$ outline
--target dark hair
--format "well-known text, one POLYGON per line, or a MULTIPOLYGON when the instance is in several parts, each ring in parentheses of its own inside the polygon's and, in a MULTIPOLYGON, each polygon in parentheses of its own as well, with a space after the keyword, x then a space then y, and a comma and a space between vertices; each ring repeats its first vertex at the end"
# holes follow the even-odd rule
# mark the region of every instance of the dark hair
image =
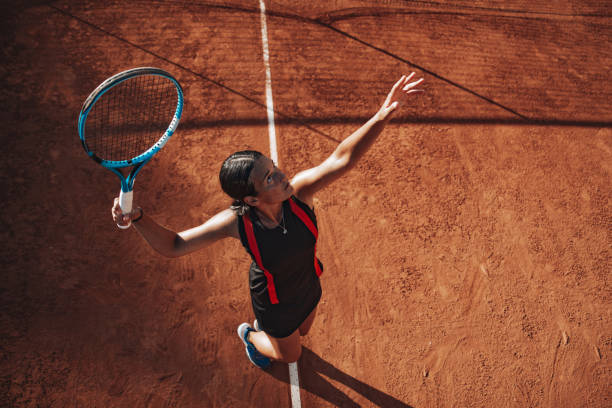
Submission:
POLYGON ((230 208, 235 211, 240 215, 243 215, 249 211, 250 206, 243 201, 246 196, 256 196, 257 192, 253 183, 250 179, 250 174, 257 160, 263 156, 260 152, 251 150, 246 150, 233 153, 224 161, 219 174, 219 178, 223 191, 230 196, 234 200, 230 208))

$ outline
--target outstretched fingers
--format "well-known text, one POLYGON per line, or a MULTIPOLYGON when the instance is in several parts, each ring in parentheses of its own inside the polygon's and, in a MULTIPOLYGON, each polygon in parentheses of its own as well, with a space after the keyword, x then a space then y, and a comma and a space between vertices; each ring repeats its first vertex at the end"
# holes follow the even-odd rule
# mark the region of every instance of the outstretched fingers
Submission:
POLYGON ((404 83, 408 83, 408 82, 415 74, 415 72, 411 72, 408 76, 405 76, 405 78, 404 83))
POLYGON ((416 72, 412 72, 408 75, 404 75, 396 82, 391 91, 389 96, 393 99, 399 88, 402 91, 407 94, 418 92, 424 92, 420 89, 413 89, 417 86, 423 82, 425 78, 421 78, 415 81, 411 82, 409 81, 415 76, 416 72))
MULTIPOLYGON (((424 78, 422 78, 418 80, 410 83, 405 84, 402 89, 403 91, 407 91, 407 93, 420 92, 422 92, 422 90, 416 89, 412 89, 424 81, 424 78)), ((410 76, 411 78, 414 74, 414 71, 411 76, 410 76)))
POLYGON ((391 90, 390 94, 394 94, 397 89, 401 87, 405 86, 406 78, 407 78, 406 75, 403 75, 394 85, 391 90))

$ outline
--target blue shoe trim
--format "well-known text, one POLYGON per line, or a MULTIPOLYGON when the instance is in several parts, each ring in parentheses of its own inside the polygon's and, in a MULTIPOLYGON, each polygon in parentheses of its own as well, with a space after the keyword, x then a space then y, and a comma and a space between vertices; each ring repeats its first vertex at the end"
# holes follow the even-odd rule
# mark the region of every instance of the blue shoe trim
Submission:
POLYGON ((250 343, 246 348, 246 352, 247 356, 252 363, 258 367, 262 369, 268 368, 271 364, 271 360, 263 355, 250 343))
POLYGON ((255 332, 254 328, 248 327, 247 328, 243 335, 243 340, 245 344, 245 345, 249 345, 254 347, 254 345, 248 340, 248 336, 250 332, 255 332))
POLYGON ((267 357, 261 354, 250 341, 247 340, 250 332, 255 332, 257 331, 247 325, 246 329, 242 335, 242 341, 244 342, 247 356, 252 363, 256 366, 262 369, 268 368, 271 364, 271 360, 267 357))

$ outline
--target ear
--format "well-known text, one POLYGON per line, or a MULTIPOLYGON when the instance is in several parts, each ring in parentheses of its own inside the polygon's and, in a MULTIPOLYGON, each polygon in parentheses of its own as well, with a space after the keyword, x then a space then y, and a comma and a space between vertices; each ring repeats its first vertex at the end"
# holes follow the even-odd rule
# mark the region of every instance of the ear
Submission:
POLYGON ((256 197, 252 196, 245 196, 243 200, 244 202, 250 206, 258 206, 258 201, 256 197))

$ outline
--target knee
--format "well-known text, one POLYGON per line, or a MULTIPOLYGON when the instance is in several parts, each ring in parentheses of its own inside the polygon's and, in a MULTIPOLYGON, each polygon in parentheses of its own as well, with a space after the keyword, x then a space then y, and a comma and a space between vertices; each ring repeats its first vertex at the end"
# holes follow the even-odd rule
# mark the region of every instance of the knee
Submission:
POLYGON ((296 347, 289 350, 282 350, 284 351, 278 354, 280 354, 278 360, 279 361, 286 363, 290 363, 297 362, 301 356, 302 352, 302 348, 301 344, 296 347))

